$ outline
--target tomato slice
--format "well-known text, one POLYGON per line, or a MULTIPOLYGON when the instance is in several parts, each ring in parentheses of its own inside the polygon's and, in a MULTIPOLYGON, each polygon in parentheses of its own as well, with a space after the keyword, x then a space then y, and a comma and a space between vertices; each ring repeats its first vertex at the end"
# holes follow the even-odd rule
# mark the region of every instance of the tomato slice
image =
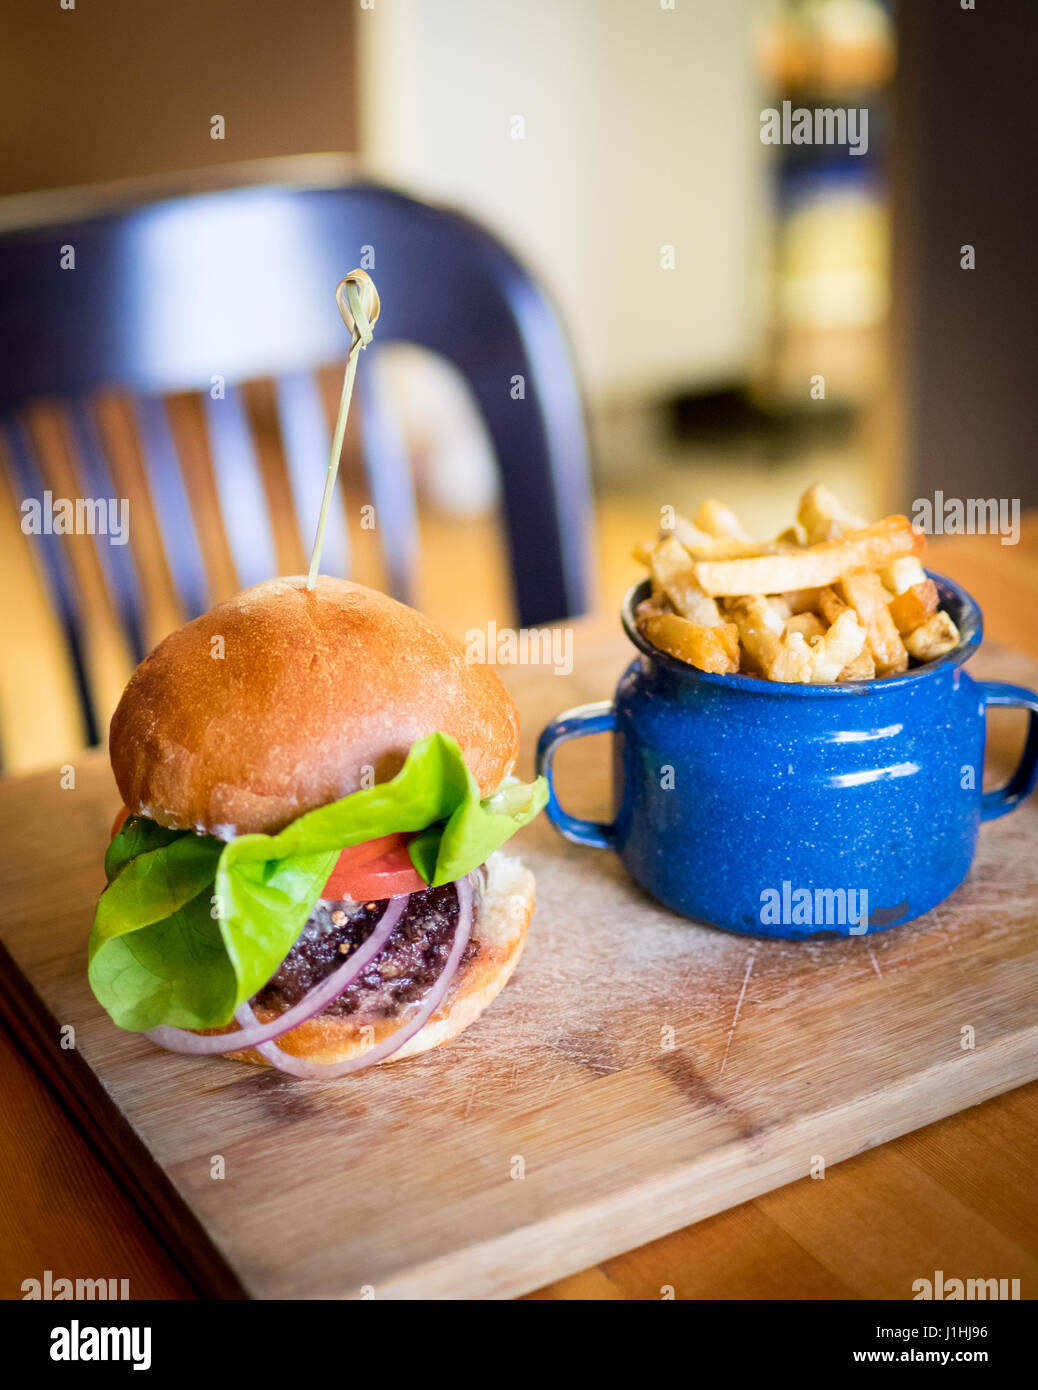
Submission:
MULTIPOLYGON (((343 850, 322 892, 322 897, 327 900, 353 899, 357 901, 381 900, 399 894, 421 891, 428 886, 414 867, 407 850, 408 834, 395 833, 375 838, 343 850)), ((111 833, 112 840, 131 813, 123 805, 114 821, 111 833)))
POLYGON ((407 850, 408 835, 395 833, 347 848, 341 854, 322 892, 322 898, 333 901, 348 898, 358 901, 380 900, 397 894, 421 891, 428 886, 414 867, 407 850))

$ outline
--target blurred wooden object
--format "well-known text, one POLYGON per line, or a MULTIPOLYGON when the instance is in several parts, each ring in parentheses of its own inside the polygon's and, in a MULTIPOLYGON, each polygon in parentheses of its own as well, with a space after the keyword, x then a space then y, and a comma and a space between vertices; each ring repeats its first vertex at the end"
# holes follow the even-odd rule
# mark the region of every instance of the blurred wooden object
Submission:
POLYGON ((0 591, 4 596, 4 641, 0 645, 0 743, 15 769, 62 763, 84 746, 87 736, 74 668, 59 618, 48 596, 35 549, 18 525, 19 514, 7 471, 0 466, 0 591))
MULTIPOLYGON (((357 384, 360 469, 347 470, 329 521, 322 558, 324 572, 376 582, 406 602, 420 600, 420 540, 410 459, 381 384, 380 355, 390 343, 409 343, 443 358, 464 378, 488 431, 499 476, 510 587, 524 625, 572 615, 587 608, 591 520, 586 438, 581 403, 565 342, 552 307, 526 270, 485 230, 462 216, 370 182, 329 183, 302 169, 281 168, 279 181, 250 187, 231 171, 227 190, 169 197, 106 185, 88 206, 74 192, 0 201, 0 293, 7 310, 0 334, 0 417, 7 496, 19 507, 32 499, 123 508, 131 542, 102 533, 33 535, 44 585, 59 621, 47 629, 48 645, 64 640, 76 682, 60 685, 55 728, 75 723, 68 695, 80 699, 87 738, 100 742, 126 677, 159 636, 241 588, 304 565, 316 525, 337 399, 327 388, 349 342, 332 294, 353 260, 373 264, 384 308, 357 384), (350 532, 371 542, 357 546, 376 562, 376 574, 357 572, 350 532)), ((0 733, 13 733, 0 750, 5 770, 21 770, 51 759, 56 748, 35 744, 32 728, 12 728, 23 673, 16 650, 0 642, 0 733)))
MULTIPOLYGON (((2 1008, 95 1142, 105 1147, 123 1183, 138 1191, 193 1278, 213 1296, 243 1291, 257 1298, 357 1297, 368 1282, 380 1298, 507 1297, 574 1268, 813 1172, 817 1189, 844 1158, 1038 1077, 1036 901, 1038 897, 1038 802, 984 830, 971 877, 948 902, 913 925, 867 938, 805 943, 748 939, 685 921, 661 909, 629 882, 614 857, 566 846, 542 817, 515 845, 537 877, 537 920, 513 984, 463 1040, 418 1062, 375 1069, 356 1082, 299 1087, 260 1069, 160 1053, 145 1039, 114 1029, 88 991, 82 947, 97 891, 99 855, 117 799, 103 753, 80 759, 75 792, 49 772, 0 786, 0 810, 9 825, 0 855, 7 892, 0 970, 2 1008), (286 1149, 308 1175, 305 1183, 282 1183, 286 1149), (226 1157, 229 1181, 213 1184, 209 1158, 216 1148, 226 1157), (60 1026, 75 1028, 75 1051, 56 1046, 60 1026), (976 1048, 962 1050, 962 1021, 976 1028, 976 1048), (524 1157, 523 1181, 513 1183, 515 1155, 524 1157), (366 1194, 396 1193, 391 1209, 366 1194)), ((562 702, 610 688, 631 649, 621 634, 581 623, 562 702)), ((558 710, 561 681, 544 666, 515 665, 504 672, 528 731, 558 710)), ((584 744, 568 754, 563 795, 606 799, 609 774, 600 750, 584 744)), ((970 663, 975 675, 1038 684, 1038 661, 991 647, 970 663)), ((999 783, 1016 761, 1011 729, 992 720, 985 771, 999 783)), ((953 1270, 973 1269, 976 1221, 964 1221, 944 1235, 953 1270)), ((1012 1268, 1026 1284, 1038 1277, 1038 1254, 1016 1249, 1012 1268)), ((805 1224, 832 1198, 805 1197, 805 1224)))
MULTIPOLYGON (((134 651, 123 625, 102 559, 103 553, 92 535, 83 533, 66 535, 60 543, 68 566, 71 592, 75 593, 78 631, 87 686, 92 693, 95 709, 112 711, 134 665, 134 651)), ((38 401, 26 407, 23 418, 46 495, 64 499, 76 499, 92 495, 84 477, 83 463, 68 415, 60 405, 38 401)))
MULTIPOLYGON (((1028 1160, 1038 1119, 1038 1086, 1030 1085, 830 1168, 824 1181, 801 1180, 543 1289, 535 1298, 661 1298, 670 1287, 677 1297, 906 1298, 916 1277, 931 1277, 935 1267, 960 1275, 1027 1272, 1038 1257, 1038 1206, 1028 1160)), ((47 1251, 47 1267, 74 1274, 99 1262, 110 1239, 104 1210, 97 1208, 98 1226, 80 1222, 74 1237, 62 1240, 62 1211, 94 1173, 98 1162, 57 1105, 31 1101, 34 1126, 8 1134, 8 1185, 19 1254, 0 1265, 1 1291, 34 1270, 32 1250, 47 1251), (34 1242, 20 1212, 41 1205, 32 1185, 45 1153, 60 1149, 63 1161, 34 1242)), ((989 634, 1009 632, 1038 657, 1038 627, 1020 616, 1038 613, 1038 518, 1029 518, 1019 550, 999 545, 997 536, 942 542, 933 547, 933 567, 953 574, 973 591, 985 608, 989 634)), ((140 1289, 171 1287, 176 1275, 148 1232, 137 1226, 140 1289)), ((956 989, 966 977, 972 953, 956 958, 950 942, 941 948, 940 924, 927 935, 937 970, 956 989)), ((551 687, 527 713, 527 755, 538 718, 557 711, 558 693, 551 687)), ((26 1064, 18 1062, 2 1075, 0 1097, 9 1085, 20 1087, 20 1115, 30 1103, 26 1064)), ((583 664, 575 675, 577 699, 603 694, 597 666, 593 677, 583 664)), ((881 940, 883 958, 922 945, 893 933, 881 940)), ((611 613, 594 626, 594 640, 608 645, 617 626, 611 613)), ((76 855, 76 873, 94 872, 86 848, 76 855)), ((103 832, 103 821, 84 803, 80 814, 103 832)), ((566 915, 558 890, 550 896, 552 913, 566 915)), ((1005 730, 992 740, 1005 750, 1005 730)))
POLYGON ((988 6, 900 4, 893 7, 897 31, 893 157, 894 224, 893 347, 907 458, 905 492, 912 496, 1019 498, 1024 508, 1038 505, 1038 415, 1034 408, 1034 232, 1038 211, 1038 183, 1033 176, 1033 57, 1038 41, 1038 7, 1031 4, 988 6), (969 247, 975 252, 973 269, 962 266, 969 247))
POLYGON ((5 50, 19 58, 7 65, 0 95, 0 125, 20 133, 0 149, 0 194, 133 177, 141 171, 197 171, 222 176, 230 161, 252 160, 257 156, 294 156, 305 150, 355 150, 358 146, 355 42, 360 8, 333 0, 308 0, 305 23, 280 0, 249 0, 247 31, 238 8, 212 5, 211 0, 182 0, 160 12, 132 0, 109 0, 92 11, 89 27, 76 22, 74 0, 60 6, 18 6, 6 15, 5 50), (209 136, 214 107, 227 118, 224 140, 209 136), (47 112, 47 120, 30 124, 21 118, 28 108, 47 112))
POLYGON ((0 1220, 4 1233, 0 1263, 0 1298, 21 1299, 23 1279, 42 1279, 46 1269, 56 1277, 129 1279, 130 1296, 135 1299, 190 1298, 196 1296, 192 1283, 148 1224, 111 1169, 57 1110, 53 1094, 41 1085, 38 1075, 5 1027, 0 1029, 0 1070, 5 1121, 0 1130, 0 1162, 6 1175, 17 1175, 17 1180, 0 1183, 0 1220))

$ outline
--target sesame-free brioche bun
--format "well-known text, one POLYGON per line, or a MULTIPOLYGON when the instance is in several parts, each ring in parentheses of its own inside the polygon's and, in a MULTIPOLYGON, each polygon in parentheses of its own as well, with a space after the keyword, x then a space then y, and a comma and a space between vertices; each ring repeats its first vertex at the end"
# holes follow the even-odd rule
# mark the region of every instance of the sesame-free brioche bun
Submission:
MULTIPOLYGON (((457 971, 444 1002, 420 1030, 382 1064, 404 1059, 450 1042, 481 1015, 507 983, 518 962, 524 946, 535 899, 534 875, 515 858, 497 851, 486 862, 486 885, 471 936, 479 951, 457 971)), ((366 1052, 398 1028, 405 1016, 376 1017, 359 1011, 344 1017, 321 1013, 278 1038, 277 1046, 291 1055, 322 1064, 344 1061, 366 1052)), ((254 1048, 225 1054, 232 1059, 270 1065, 254 1048)), ((278 1012, 269 1008, 256 1008, 257 1021, 264 1024, 275 1020, 278 1012)))
POLYGON ((115 779, 128 810, 165 826, 228 839, 252 832, 274 833, 307 811, 337 800, 366 785, 397 774, 412 744, 437 729, 455 738, 483 796, 491 794, 514 766, 518 753, 519 717, 510 696, 491 668, 467 661, 464 646, 414 610, 369 587, 321 576, 311 592, 302 576, 269 580, 246 590, 170 634, 136 669, 112 718, 109 745, 115 779))

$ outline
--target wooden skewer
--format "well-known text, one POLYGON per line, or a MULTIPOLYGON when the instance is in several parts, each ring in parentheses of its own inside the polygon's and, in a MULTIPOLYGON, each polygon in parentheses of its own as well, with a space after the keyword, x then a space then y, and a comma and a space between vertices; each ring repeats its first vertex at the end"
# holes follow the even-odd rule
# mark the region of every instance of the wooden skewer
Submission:
POLYGON ((372 329, 380 314, 380 299, 374 283, 362 269, 355 269, 336 287, 336 302, 343 320, 352 335, 340 398, 318 524, 311 555, 306 588, 313 590, 316 583, 327 520, 336 481, 356 372, 359 350, 365 348, 372 339, 372 329))

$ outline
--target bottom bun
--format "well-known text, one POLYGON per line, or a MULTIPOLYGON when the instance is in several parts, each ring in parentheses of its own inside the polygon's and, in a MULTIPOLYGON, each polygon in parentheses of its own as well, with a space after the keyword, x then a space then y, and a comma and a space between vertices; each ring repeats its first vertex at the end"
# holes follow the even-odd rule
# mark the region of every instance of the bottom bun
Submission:
MULTIPOLYGON (((535 902, 535 876, 516 859, 495 851, 486 863, 486 884, 471 935, 479 950, 458 971, 443 1003, 422 1028, 397 1051, 384 1060, 389 1063, 408 1058, 450 1042, 480 1016, 507 983, 521 956, 535 902)), ((374 1017, 361 1011, 345 1016, 318 1014, 276 1040, 284 1052, 317 1063, 337 1063, 363 1054, 398 1028, 406 1015, 374 1017)), ((232 1059, 271 1065, 253 1048, 225 1054, 232 1059)), ((260 1008, 255 1012, 261 1024, 277 1018, 277 1011, 260 1008)))

